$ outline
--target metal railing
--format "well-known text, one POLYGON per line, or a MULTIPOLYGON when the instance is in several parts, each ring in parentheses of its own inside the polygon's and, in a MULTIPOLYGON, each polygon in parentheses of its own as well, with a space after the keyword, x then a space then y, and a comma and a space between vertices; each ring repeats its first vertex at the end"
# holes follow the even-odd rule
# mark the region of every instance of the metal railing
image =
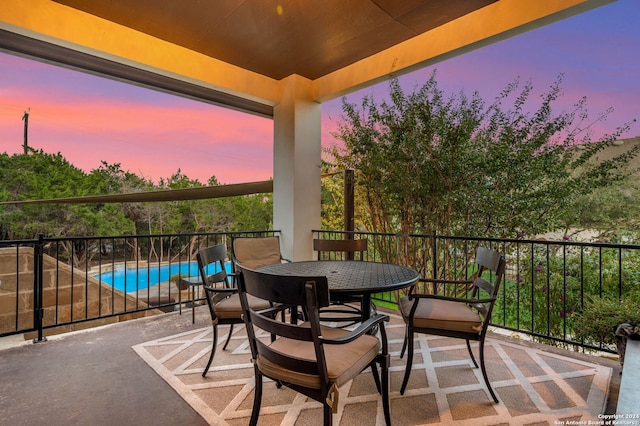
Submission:
MULTIPOLYGON (((473 261, 477 247, 481 245, 502 252, 507 260, 507 268, 500 295, 492 316, 492 325, 549 344, 572 349, 583 348, 613 353, 617 351, 616 346, 583 341, 574 337, 572 314, 583 310, 590 298, 608 298, 622 302, 639 294, 640 278, 640 246, 634 245, 561 241, 459 237, 432 235, 406 235, 363 232, 314 231, 314 237, 334 239, 353 238, 368 238, 368 251, 364 258, 371 261, 381 261, 405 264, 417 270, 422 278, 469 278, 473 273, 473 261)), ((394 305, 401 294, 395 293, 374 295, 377 303, 394 305)))
MULTIPOLYGON (((180 289, 176 276, 197 276, 197 269, 193 266, 198 248, 221 243, 229 244, 233 236, 272 235, 278 231, 254 231, 189 234, 102 237, 52 238, 0 242, 0 336, 32 332, 36 341, 44 340, 44 334, 74 329, 112 321, 120 321, 162 311, 182 310, 200 299, 197 295, 180 289), (119 283, 115 281, 116 274, 121 274, 119 283)), ((503 252, 507 261, 507 272, 492 319, 493 326, 528 336, 552 345, 595 349, 614 353, 616 348, 585 343, 573 337, 571 313, 583 308, 588 297, 613 297, 624 301, 640 283, 640 246, 634 245, 554 241, 392 234, 363 232, 315 231, 313 236, 324 238, 367 238, 369 244, 363 260, 399 263, 414 267, 422 277, 450 277, 466 278, 473 274, 473 260, 477 246, 482 245, 503 252)), ((400 294, 396 292, 375 295, 376 302, 394 308, 400 294)))
POLYGON ((189 288, 180 288, 179 277, 198 276, 195 254, 199 248, 222 243, 230 245, 231 237, 272 235, 277 231, 252 231, 187 234, 124 236, 108 237, 46 238, 41 235, 37 240, 0 241, 0 337, 16 334, 33 334, 35 341, 45 340, 44 330, 55 333, 146 316, 151 311, 158 313, 183 309, 206 299, 189 288))

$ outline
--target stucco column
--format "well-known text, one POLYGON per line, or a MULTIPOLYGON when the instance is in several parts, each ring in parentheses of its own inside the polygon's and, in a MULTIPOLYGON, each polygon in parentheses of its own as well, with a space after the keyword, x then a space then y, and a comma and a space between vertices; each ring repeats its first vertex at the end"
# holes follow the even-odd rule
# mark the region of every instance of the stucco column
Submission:
POLYGON ((274 108, 274 228, 282 231, 281 238, 281 247, 284 257, 293 260, 310 260, 313 254, 311 229, 319 229, 321 221, 320 217, 321 133, 321 108, 319 103, 313 101, 311 80, 294 75, 282 80, 282 93, 281 102, 274 108))

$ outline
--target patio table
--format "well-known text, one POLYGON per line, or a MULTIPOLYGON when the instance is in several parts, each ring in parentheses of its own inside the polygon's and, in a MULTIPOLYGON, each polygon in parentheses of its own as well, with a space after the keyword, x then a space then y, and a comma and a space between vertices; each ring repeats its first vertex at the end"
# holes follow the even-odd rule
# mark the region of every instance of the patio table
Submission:
POLYGON ((370 306, 371 294, 402 289, 411 285, 417 281, 419 277, 418 272, 406 266, 388 263, 362 261, 334 260, 322 260, 318 261, 303 261, 282 263, 266 266, 259 269, 260 272, 282 275, 313 276, 326 276, 328 283, 330 294, 348 296, 362 296, 362 302, 363 322, 370 317, 370 310, 363 307, 370 306))

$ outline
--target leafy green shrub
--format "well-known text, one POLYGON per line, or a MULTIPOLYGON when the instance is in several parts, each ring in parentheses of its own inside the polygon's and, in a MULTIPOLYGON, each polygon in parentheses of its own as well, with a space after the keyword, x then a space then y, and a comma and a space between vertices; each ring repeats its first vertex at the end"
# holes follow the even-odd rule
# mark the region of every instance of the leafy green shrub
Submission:
POLYGON ((533 332, 535 340, 554 345, 563 345, 557 341, 546 337, 579 341, 585 338, 579 334, 585 325, 579 319, 583 315, 588 315, 595 311, 597 321, 592 321, 588 326, 596 328, 599 321, 606 322, 601 331, 591 330, 584 342, 589 345, 609 344, 615 341, 614 336, 603 339, 620 322, 629 322, 640 314, 632 312, 639 310, 640 290, 637 284, 640 278, 640 263, 637 250, 627 250, 616 248, 585 247, 549 244, 520 251, 517 273, 505 282, 503 296, 498 301, 497 311, 499 316, 494 318, 494 322, 513 328, 533 332), (626 315, 619 319, 620 305, 625 305, 626 315))
MULTIPOLYGON (((580 308, 581 280, 579 261, 576 255, 569 250, 562 251, 553 246, 536 247, 533 252, 523 250, 515 279, 506 281, 503 301, 499 299, 499 309, 505 308, 504 321, 506 326, 530 331, 537 335, 555 337, 564 339, 569 331, 570 325, 568 318, 570 314, 580 308)), ((548 344, 557 345, 557 341, 536 337, 535 338, 548 344)))
POLYGON ((613 345, 616 341, 615 330, 618 325, 625 323, 636 324, 640 324, 640 291, 636 290, 634 296, 621 301, 617 299, 608 297, 606 298, 590 297, 587 301, 582 311, 574 313, 572 316, 575 338, 596 346, 607 345, 613 345))

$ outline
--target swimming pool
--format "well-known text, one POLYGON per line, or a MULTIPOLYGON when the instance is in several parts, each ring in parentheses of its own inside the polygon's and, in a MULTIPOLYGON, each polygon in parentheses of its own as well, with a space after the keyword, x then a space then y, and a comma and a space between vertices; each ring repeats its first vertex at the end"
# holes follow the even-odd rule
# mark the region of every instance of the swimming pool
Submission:
MULTIPOLYGON (((93 276, 96 278, 118 290, 128 292, 145 289, 150 286, 163 282, 169 281, 170 277, 176 274, 182 274, 188 276, 195 277, 199 276, 199 274, 197 262, 182 262, 169 265, 154 266, 114 270, 93 276)), ((212 274, 220 270, 219 265, 209 265, 206 273, 212 274)), ((228 261, 224 268, 231 273, 231 265, 228 261)))

